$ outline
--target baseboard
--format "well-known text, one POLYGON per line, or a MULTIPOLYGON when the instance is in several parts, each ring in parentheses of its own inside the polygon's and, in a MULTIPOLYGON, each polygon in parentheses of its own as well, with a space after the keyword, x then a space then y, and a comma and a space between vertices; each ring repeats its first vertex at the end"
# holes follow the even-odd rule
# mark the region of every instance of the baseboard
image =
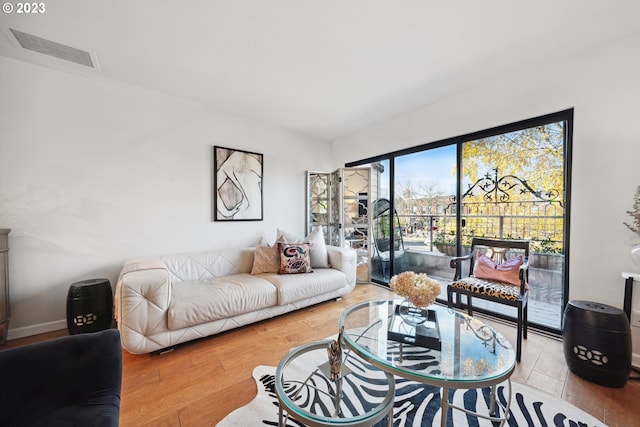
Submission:
POLYGON ((9 328, 8 333, 7 340, 9 340, 31 336, 54 331, 62 330, 67 328, 67 324, 66 320, 60 320, 56 321, 49 322, 33 325, 17 328, 9 328))

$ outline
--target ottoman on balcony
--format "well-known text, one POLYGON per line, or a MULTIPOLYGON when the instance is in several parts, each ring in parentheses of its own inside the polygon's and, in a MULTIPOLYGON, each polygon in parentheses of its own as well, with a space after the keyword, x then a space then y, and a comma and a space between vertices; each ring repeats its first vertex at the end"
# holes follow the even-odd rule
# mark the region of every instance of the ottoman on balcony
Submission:
POLYGON ((595 383, 610 387, 620 387, 624 386, 629 377, 631 366, 631 338, 629 322, 624 312, 617 308, 607 305, 589 301, 571 300, 565 310, 563 320, 563 346, 565 359, 570 370, 577 375, 595 383))

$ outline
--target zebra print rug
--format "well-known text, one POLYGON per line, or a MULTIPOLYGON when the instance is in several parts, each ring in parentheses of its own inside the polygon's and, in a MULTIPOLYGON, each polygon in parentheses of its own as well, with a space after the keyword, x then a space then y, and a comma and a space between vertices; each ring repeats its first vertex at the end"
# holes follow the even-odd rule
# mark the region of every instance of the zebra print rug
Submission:
MULTIPOLYGON (((593 417, 568 403, 531 387, 512 382, 512 400, 509 418, 506 425, 511 426, 600 427, 605 425, 593 417)), ((397 377, 393 414, 393 427, 409 427, 440 426, 441 389, 397 377)), ((278 402, 275 390, 275 367, 259 366, 254 369, 253 374, 258 390, 256 398, 246 406, 236 409, 224 418, 217 426, 222 427, 278 426, 278 402)), ((489 388, 477 390, 450 390, 450 400, 455 404, 477 412, 488 413, 489 388)), ((477 427, 498 425, 487 420, 473 416, 468 416, 461 411, 450 410, 447 425, 457 427, 464 426, 477 427)), ((508 387, 506 383, 498 386, 497 397, 503 403, 507 400, 508 387)), ((361 396, 351 396, 349 387, 344 386, 344 400, 357 399, 363 401, 361 396)), ((286 427, 299 427, 303 425, 289 418, 286 427)), ((376 427, 388 426, 386 417, 376 427)), ((344 404, 347 409, 350 404, 344 404)))

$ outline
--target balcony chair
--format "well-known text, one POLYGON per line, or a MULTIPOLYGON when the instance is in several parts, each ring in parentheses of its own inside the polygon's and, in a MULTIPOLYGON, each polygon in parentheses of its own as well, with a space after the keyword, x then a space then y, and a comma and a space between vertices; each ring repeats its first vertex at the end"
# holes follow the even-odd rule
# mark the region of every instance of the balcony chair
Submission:
MULTIPOLYGON (((376 199, 373 204, 373 221, 374 228, 372 261, 378 263, 378 268, 382 273, 383 278, 387 278, 387 271, 390 269, 391 255, 391 238, 389 228, 389 217, 391 206, 389 199, 376 199)), ((403 261, 405 250, 401 226, 396 211, 394 210, 396 224, 393 228, 394 236, 394 267, 395 271, 403 271, 403 261)))
POLYGON ((122 377, 122 352, 118 329, 110 329, 99 332, 73 335, 0 351, 0 422, 1 426, 58 427, 117 427, 119 423, 120 397, 122 377))
POLYGON ((528 285, 529 247, 529 241, 472 238, 470 254, 460 257, 454 257, 449 264, 455 271, 453 282, 447 288, 448 307, 453 307, 455 294, 455 305, 461 309, 461 295, 466 295, 468 315, 472 315, 473 310, 472 299, 477 298, 518 308, 517 309, 517 328, 516 359, 519 363, 521 356, 521 341, 527 338, 528 285), (464 268, 465 261, 470 261, 468 273, 464 268))

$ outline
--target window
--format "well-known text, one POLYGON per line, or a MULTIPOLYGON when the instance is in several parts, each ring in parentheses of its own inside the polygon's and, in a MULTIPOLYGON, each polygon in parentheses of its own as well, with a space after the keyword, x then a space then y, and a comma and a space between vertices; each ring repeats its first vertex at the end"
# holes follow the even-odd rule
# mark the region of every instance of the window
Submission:
POLYGON ((561 320, 568 293, 568 254, 571 141, 573 109, 560 112, 408 149, 353 163, 347 166, 376 165, 378 186, 374 198, 381 207, 374 214, 372 280, 387 285, 391 275, 408 270, 425 273, 443 282, 443 292, 440 299, 446 301, 446 285, 453 275, 448 263, 452 256, 464 254, 472 237, 493 237, 531 240, 533 253, 530 270, 529 318, 531 323, 543 329, 560 332, 561 320))

